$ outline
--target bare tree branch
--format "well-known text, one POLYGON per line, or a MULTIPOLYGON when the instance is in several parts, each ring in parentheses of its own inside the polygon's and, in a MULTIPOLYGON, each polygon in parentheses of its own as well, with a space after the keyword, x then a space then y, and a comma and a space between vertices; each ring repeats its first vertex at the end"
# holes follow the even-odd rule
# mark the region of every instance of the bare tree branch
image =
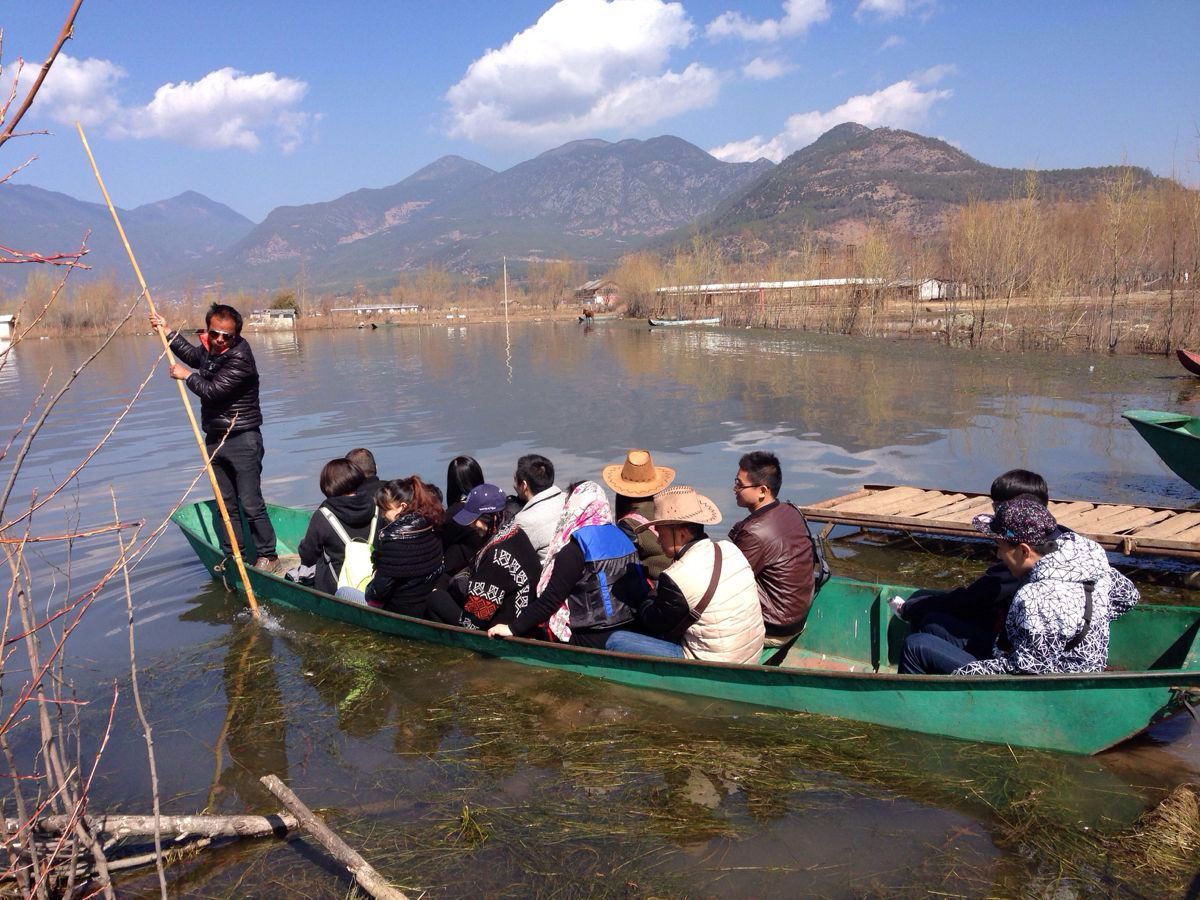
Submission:
MULTIPOLYGON (((33 84, 19 107, 4 130, 0 132, 0 147, 13 136, 16 127, 31 106, 50 69, 66 41, 73 36, 74 21, 84 0, 75 0, 57 39, 33 84)), ((5 103, 5 113, 9 104, 5 103)))

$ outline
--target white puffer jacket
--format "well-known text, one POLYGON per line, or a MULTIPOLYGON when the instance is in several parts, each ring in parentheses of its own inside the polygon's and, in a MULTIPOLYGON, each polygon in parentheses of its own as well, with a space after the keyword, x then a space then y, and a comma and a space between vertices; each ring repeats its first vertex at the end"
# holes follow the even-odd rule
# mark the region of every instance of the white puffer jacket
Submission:
MULTIPOLYGON (((765 631, 754 573, 740 550, 731 542, 723 539, 720 543, 722 558, 722 572, 714 596, 697 621, 685 631, 681 643, 686 657, 700 660, 757 664, 763 647, 765 631)), ((694 544, 664 572, 679 588, 691 609, 696 609, 712 578, 715 543, 706 538, 694 544)))

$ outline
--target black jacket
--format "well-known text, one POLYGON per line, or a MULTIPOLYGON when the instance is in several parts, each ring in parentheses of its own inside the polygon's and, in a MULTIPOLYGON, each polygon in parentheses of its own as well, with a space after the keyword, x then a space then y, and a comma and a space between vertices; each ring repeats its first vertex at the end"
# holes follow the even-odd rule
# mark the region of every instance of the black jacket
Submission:
POLYGON ((328 498, 312 516, 307 530, 297 549, 302 565, 317 567, 314 586, 317 590, 332 594, 337 591, 337 576, 344 560, 344 544, 319 509, 328 508, 342 524, 349 537, 366 539, 370 531, 370 524, 375 511, 375 503, 361 494, 328 498))
POLYGON ((216 442, 225 436, 260 427, 263 421, 259 397, 259 378, 253 354, 248 343, 240 335, 225 352, 214 356, 203 346, 195 346, 177 332, 171 337, 170 348, 182 362, 197 370, 186 379, 186 386, 201 399, 201 424, 209 441, 216 442))
POLYGON ((443 551, 441 538, 437 530, 421 515, 409 512, 388 524, 379 532, 372 557, 375 569, 375 576, 366 589, 366 598, 369 605, 380 606, 393 612, 420 617, 424 615, 428 595, 438 587, 443 570, 443 551))
MULTIPOLYGON (((677 643, 694 621, 691 614, 691 608, 682 590, 666 572, 658 578, 655 588, 637 610, 638 630, 650 635, 677 643)), ((682 558, 686 552, 702 540, 708 539, 706 534, 691 540, 678 551, 676 559, 682 558)))
POLYGON ((1008 609, 1017 591, 1024 583, 1024 579, 1016 579, 1003 563, 995 563, 979 578, 969 585, 945 592, 923 590, 915 592, 902 607, 901 615, 903 619, 919 629, 929 615, 950 615, 966 623, 989 631, 998 636, 1002 633, 1008 609))
POLYGON ((463 508, 465 502, 461 500, 448 509, 441 530, 442 541, 445 549, 445 567, 447 575, 452 576, 469 567, 484 544, 484 537, 471 527, 458 525, 453 519, 453 515, 463 508))

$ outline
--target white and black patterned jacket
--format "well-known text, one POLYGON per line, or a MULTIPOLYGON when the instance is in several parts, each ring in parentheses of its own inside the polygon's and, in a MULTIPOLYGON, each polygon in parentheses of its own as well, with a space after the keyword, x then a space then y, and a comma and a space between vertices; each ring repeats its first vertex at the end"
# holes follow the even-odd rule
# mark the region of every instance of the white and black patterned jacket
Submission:
POLYGON ((1059 539, 1058 549, 1038 560, 1025 584, 1017 591, 1006 618, 1005 641, 997 640, 992 658, 975 662, 956 670, 955 675, 1102 672, 1107 663, 1110 623, 1138 602, 1140 594, 1129 580, 1110 566, 1104 549, 1088 538, 1068 532, 1059 539), (1091 624, 1083 640, 1071 650, 1064 649, 1083 628, 1086 593, 1084 583, 1094 582, 1091 624))

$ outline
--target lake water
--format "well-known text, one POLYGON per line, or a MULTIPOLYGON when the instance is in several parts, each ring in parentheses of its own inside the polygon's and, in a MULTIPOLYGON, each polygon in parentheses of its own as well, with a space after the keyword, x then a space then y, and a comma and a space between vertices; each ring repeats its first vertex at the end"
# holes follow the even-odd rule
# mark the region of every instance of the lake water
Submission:
MULTIPOLYGON (((1009 894, 1069 887, 1087 895, 1122 885, 1092 835, 1117 832, 1176 785, 1200 778, 1200 739, 1185 717, 1096 760, 976 746, 846 723, 622 688, 362 633, 292 613, 273 613, 267 627, 249 624, 240 601, 213 582, 171 526, 133 572, 139 651, 167 812, 274 810, 257 777, 274 771, 410 894, 729 895, 775 893, 862 896, 941 890, 955 894, 1009 894)), ((383 477, 417 474, 441 484, 452 456, 474 454, 489 479, 507 488, 517 456, 538 451, 555 461, 561 484, 592 477, 639 445, 719 504, 728 525, 740 518, 730 487, 739 456, 753 447, 774 450, 784 463, 785 498, 808 503, 880 481, 983 491, 999 471, 1021 465, 1045 474, 1056 496, 1187 506, 1200 495, 1168 472, 1119 415, 1127 407, 1191 410, 1200 391, 1172 359, 998 355, 950 350, 932 345, 760 331, 647 329, 622 322, 585 328, 571 323, 515 326, 507 349, 502 325, 249 335, 264 382, 265 494, 275 503, 316 506, 320 465, 358 445, 373 449, 383 477)), ((35 515, 32 533, 47 534, 110 523, 114 489, 122 519, 160 523, 199 472, 198 455, 172 383, 161 370, 81 477, 35 515)), ((103 435, 156 364, 157 340, 120 338, 66 395, 29 454, 6 518, 57 484, 103 435)), ((303 844, 263 841, 211 853, 173 870, 173 890, 208 895, 269 895, 300 888, 309 896, 344 897, 345 883, 303 844)), ((15 431, 47 378, 52 393, 92 349, 87 342, 44 341, 20 344, 0 371, 0 441, 15 431)), ((83 697, 99 697, 127 679, 124 597, 103 592, 71 644, 71 673, 83 697)), ((835 573, 945 586, 974 575, 984 562, 933 556, 912 548, 838 547, 835 573)), ((109 535, 62 545, 38 544, 28 551, 40 603, 52 607, 94 582, 114 558, 109 535)), ((98 809, 150 810, 143 747, 126 689, 93 802, 98 809)), ((1151 602, 1197 602, 1183 587, 1144 586, 1151 602)), ((0 464, 6 481, 16 450, 0 464)))

